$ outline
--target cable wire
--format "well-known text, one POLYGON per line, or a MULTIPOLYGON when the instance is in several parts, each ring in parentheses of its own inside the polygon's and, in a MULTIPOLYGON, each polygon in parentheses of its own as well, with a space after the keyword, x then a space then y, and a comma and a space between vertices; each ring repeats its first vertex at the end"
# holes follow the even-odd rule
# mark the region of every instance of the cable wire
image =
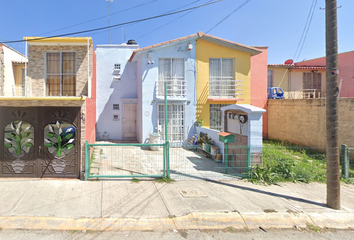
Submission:
POLYGON ((313 0, 313 1, 310 8, 305 25, 299 42, 293 58, 295 62, 296 61, 297 61, 300 55, 307 37, 308 32, 311 24, 314 13, 315 8, 317 4, 317 0, 313 0), (296 56, 297 54, 297 58, 296 56))
MULTIPOLYGON (((163 17, 180 13, 207 6, 213 4, 223 1, 224 0, 215 0, 215 1, 208 3, 185 9, 169 13, 154 16, 136 20, 131 21, 117 24, 111 26, 103 27, 92 29, 74 32, 64 34, 60 34, 47 37, 40 37, 32 40, 26 40, 28 41, 35 41, 39 40, 52 38, 56 37, 60 37, 74 35, 91 32, 97 31, 110 28, 114 28, 122 26, 133 23, 146 21, 149 20, 163 17)), ((13 40, 15 41, 11 41, 3 42, 4 43, 9 43, 22 42, 27 41, 25 40, 13 40)))
POLYGON ((229 14, 220 21, 206 32, 205 34, 209 33, 211 31, 216 27, 226 20, 228 18, 233 14, 239 10, 244 6, 252 0, 247 0, 235 9, 229 14))
MULTIPOLYGON (((96 18, 83 22, 76 24, 61 28, 47 32, 39 34, 36 34, 40 36, 41 35, 50 33, 58 31, 69 28, 81 25, 87 23, 95 21, 100 19, 105 18, 108 16, 107 15, 100 17, 96 18)), ((152 1, 138 5, 128 8, 121 10, 117 12, 111 13, 110 16, 127 11, 133 9, 149 4, 155 2, 159 0, 152 0, 152 1)))

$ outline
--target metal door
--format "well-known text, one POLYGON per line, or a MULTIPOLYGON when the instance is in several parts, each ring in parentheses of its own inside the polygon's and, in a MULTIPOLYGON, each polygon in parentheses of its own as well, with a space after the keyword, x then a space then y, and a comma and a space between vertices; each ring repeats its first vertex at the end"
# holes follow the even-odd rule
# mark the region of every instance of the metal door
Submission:
POLYGON ((0 177, 64 177, 79 178, 80 150, 80 117, 79 119, 80 108, 74 107, 70 108, 54 107, 28 107, 24 108, 4 107, 0 107, 0 177), (51 146, 47 145, 51 142, 51 146))
POLYGON ((136 139, 136 104, 123 104, 123 138, 126 139, 136 139))

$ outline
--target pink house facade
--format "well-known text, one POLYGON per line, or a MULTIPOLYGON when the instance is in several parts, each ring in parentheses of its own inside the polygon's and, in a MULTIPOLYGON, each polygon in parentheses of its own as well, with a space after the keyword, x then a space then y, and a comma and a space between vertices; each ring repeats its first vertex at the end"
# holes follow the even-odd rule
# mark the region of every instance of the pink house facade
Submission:
MULTIPOLYGON (((340 97, 354 97, 354 51, 349 51, 351 52, 347 52, 338 54, 338 62, 339 76, 338 80, 340 87, 340 97)), ((305 61, 301 62, 295 63, 295 66, 326 66, 326 57, 321 57, 323 58, 319 58, 305 61)))

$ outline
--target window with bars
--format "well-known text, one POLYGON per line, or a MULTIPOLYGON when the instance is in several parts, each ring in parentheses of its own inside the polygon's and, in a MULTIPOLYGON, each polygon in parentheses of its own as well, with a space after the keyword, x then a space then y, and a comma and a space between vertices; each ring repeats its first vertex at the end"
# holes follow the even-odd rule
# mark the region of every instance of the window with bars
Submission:
POLYGON ((236 86, 234 66, 234 58, 209 58, 209 96, 214 97, 219 97, 236 98, 236 86))
POLYGON ((159 96, 164 96, 164 83, 167 82, 167 96, 171 97, 172 96, 180 97, 184 97, 186 93, 186 83, 184 77, 184 58, 159 58, 158 71, 157 94, 159 96))
POLYGON ((119 104, 113 104, 113 110, 119 110, 119 104))
POLYGON ((121 70, 121 64, 119 63, 115 63, 114 66, 114 70, 119 71, 121 70))
POLYGON ((76 96, 76 52, 47 52, 46 55, 46 96, 76 96))
POLYGON ((229 105, 227 104, 210 104, 210 129, 219 130, 217 131, 222 131, 222 112, 220 109, 223 107, 229 105))
POLYGON ((321 73, 313 72, 306 72, 304 73, 303 74, 303 90, 304 98, 317 98, 321 96, 321 85, 322 80, 321 77, 321 73))
POLYGON ((113 121, 119 121, 119 115, 118 114, 114 114, 113 117, 113 121))

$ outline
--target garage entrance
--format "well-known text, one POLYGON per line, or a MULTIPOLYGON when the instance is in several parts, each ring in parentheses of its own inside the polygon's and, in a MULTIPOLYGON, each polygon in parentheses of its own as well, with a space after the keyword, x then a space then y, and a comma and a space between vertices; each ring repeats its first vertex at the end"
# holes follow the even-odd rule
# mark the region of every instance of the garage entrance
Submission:
POLYGON ((80 154, 80 131, 81 127, 80 122, 80 107, 0 107, 0 177, 28 177, 39 178, 58 177, 79 178, 80 154))

